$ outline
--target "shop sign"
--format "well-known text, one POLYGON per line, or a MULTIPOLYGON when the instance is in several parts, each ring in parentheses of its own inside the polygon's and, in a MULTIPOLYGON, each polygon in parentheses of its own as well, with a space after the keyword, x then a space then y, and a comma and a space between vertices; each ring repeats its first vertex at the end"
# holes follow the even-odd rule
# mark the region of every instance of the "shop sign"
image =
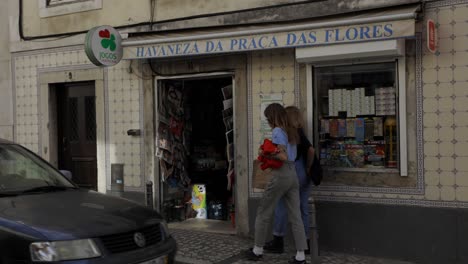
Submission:
POLYGON ((123 56, 122 39, 118 31, 112 27, 108 26, 100 26, 92 29, 86 34, 85 43, 85 51, 90 61, 94 64, 98 66, 113 66, 119 63, 123 56))
POLYGON ((437 38, 436 27, 435 23, 432 19, 428 19, 427 24, 427 47, 430 52, 435 53, 437 49, 437 38))
POLYGON ((372 41, 393 39, 407 37, 414 37, 415 31, 414 20, 401 20, 388 22, 368 24, 343 26, 339 27, 283 32, 220 38, 203 39, 190 41, 168 42, 160 41, 162 43, 137 46, 133 46, 129 43, 124 52, 124 59, 139 59, 202 55, 260 50, 280 48, 304 47, 318 45, 327 45, 343 43, 372 41))

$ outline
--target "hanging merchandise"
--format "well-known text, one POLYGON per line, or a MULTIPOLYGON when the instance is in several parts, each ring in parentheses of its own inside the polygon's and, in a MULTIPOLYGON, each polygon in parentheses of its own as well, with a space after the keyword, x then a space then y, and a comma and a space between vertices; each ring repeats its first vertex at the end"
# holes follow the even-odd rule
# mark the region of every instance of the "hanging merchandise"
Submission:
POLYGON ((232 97, 232 85, 227 85, 229 86, 224 87, 221 89, 222 91, 223 96, 224 100, 231 99, 232 97))
POLYGON ((168 178, 167 182, 170 187, 173 188, 177 188, 178 186, 178 182, 176 178, 172 177, 168 178))
POLYGON ((178 138, 180 138, 182 134, 183 128, 183 123, 175 118, 173 117, 170 118, 170 123, 169 128, 170 126, 170 132, 171 130, 172 134, 178 138))
POLYGON ((162 88, 158 89, 158 97, 157 95, 158 103, 158 110, 159 118, 164 117, 168 115, 166 111, 166 104, 167 100, 166 99, 166 88, 164 83, 158 83, 158 86, 162 88))
POLYGON ((180 118, 184 113, 182 88, 180 82, 164 82, 160 87, 158 97, 158 116, 157 145, 156 154, 161 160, 160 164, 163 178, 171 188, 182 188, 186 187, 191 183, 185 170, 186 158, 186 150, 184 144, 184 137, 190 137, 184 133, 184 118, 180 118))
POLYGON ((163 181, 167 180, 170 176, 171 177, 174 171, 174 167, 169 165, 168 164, 167 162, 161 159, 160 162, 161 174, 163 181))
POLYGON ((169 152, 169 151, 159 148, 156 151, 156 156, 161 159, 170 164, 173 164, 173 158, 172 153, 169 152))
POLYGON ((224 100, 223 104, 224 108, 222 112, 223 120, 225 125, 226 131, 226 155, 228 163, 228 171, 226 176, 227 178, 227 190, 232 190, 234 183, 234 179, 235 175, 234 170, 234 131, 233 104, 232 106, 233 101, 233 97, 232 84, 222 88, 222 92, 224 100))
POLYGON ((235 190, 234 149, 234 140, 233 91, 231 85, 226 86, 231 80, 224 78, 220 80, 165 80, 158 83, 158 110, 156 136, 156 152, 160 160, 163 202, 170 201, 182 201, 173 203, 174 205, 183 204, 186 209, 185 215, 190 218, 228 220, 227 201, 235 190))
POLYGON ((167 98, 169 103, 170 111, 169 111, 172 116, 181 116, 183 115, 182 92, 180 87, 175 87, 175 85, 169 85, 169 87, 167 93, 167 98))
POLYGON ((234 169, 231 169, 231 165, 227 175, 228 182, 227 186, 227 190, 230 191, 232 190, 234 183, 234 169))
POLYGON ((158 128, 157 141, 157 147, 163 149, 170 151, 172 150, 172 139, 169 132, 169 128, 168 125, 162 122, 159 122, 158 128))

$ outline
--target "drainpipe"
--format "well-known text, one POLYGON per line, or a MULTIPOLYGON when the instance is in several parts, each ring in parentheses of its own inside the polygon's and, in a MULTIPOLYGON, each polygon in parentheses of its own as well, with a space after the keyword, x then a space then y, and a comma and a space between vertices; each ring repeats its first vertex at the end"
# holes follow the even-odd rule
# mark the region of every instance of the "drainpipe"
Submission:
POLYGON ((316 211, 315 202, 313 198, 314 197, 310 197, 308 202, 309 204, 309 211, 310 227, 309 225, 310 231, 310 246, 309 250, 310 250, 311 263, 314 264, 319 264, 320 262, 319 257, 318 236, 318 232, 316 216, 316 211))

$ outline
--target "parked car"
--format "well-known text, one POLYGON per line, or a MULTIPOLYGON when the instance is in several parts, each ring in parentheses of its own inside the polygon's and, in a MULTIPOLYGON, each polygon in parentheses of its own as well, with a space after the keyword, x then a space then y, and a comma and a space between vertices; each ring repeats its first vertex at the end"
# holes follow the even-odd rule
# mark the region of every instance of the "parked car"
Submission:
POLYGON ((17 144, 0 139, 0 264, 31 263, 103 264, 160 264, 173 263, 176 250, 176 242, 169 232, 165 220, 155 211, 125 199, 106 195, 93 191, 79 188, 69 179, 45 161, 27 149, 17 144))

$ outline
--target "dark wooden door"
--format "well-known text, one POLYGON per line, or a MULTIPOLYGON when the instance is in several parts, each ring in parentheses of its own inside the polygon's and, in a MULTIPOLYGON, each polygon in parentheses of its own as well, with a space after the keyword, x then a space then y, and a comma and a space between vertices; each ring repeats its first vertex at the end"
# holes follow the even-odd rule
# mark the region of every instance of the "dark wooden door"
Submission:
POLYGON ((97 190, 96 124, 96 108, 94 83, 71 83, 57 86, 58 104, 59 167, 62 170, 68 170, 72 172, 73 177, 73 181, 81 187, 90 189, 97 190))

